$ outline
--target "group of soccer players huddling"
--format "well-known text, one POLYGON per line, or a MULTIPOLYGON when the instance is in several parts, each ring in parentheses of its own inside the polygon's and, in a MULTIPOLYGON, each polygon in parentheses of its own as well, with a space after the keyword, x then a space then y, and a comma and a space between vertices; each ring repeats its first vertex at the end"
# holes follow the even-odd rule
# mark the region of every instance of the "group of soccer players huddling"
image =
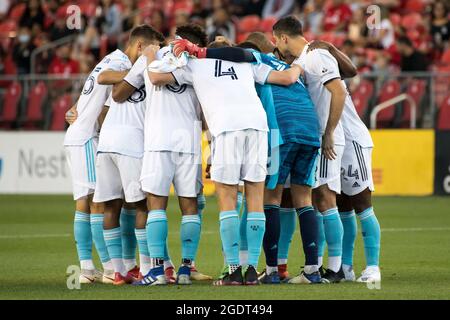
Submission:
POLYGON ((160 49, 165 37, 149 25, 134 27, 124 52, 118 49, 104 57, 87 78, 78 101, 66 115, 69 125, 64 142, 71 171, 76 205, 74 232, 81 268, 80 283, 104 282, 117 285, 130 284, 143 286, 172 284, 189 285, 194 280, 212 279, 197 270, 195 264, 200 237, 205 200, 202 183, 202 130, 206 130, 210 143, 210 179, 214 181, 219 210, 220 230, 224 268, 214 285, 246 285, 286 283, 297 284, 333 283, 356 280, 353 268, 353 254, 359 217, 363 237, 366 266, 357 282, 381 282, 379 264, 380 228, 371 203, 372 190, 371 155, 373 144, 368 130, 357 114, 343 79, 357 74, 355 68, 348 57, 329 43, 318 41, 308 43, 303 36, 301 23, 293 16, 281 18, 273 27, 274 44, 262 33, 251 33, 246 41, 233 47, 226 41, 214 41, 208 45, 205 32, 197 25, 189 24, 177 28, 175 41, 160 49), (167 245, 168 228, 166 208, 172 184, 178 199, 182 215, 180 229, 181 263, 176 273, 167 245), (288 251, 296 225, 296 215, 299 220, 305 265, 297 276, 290 278, 287 268, 288 251), (103 266, 103 272, 97 271, 92 260, 93 242, 103 266), (256 271, 262 247, 265 254, 266 266, 260 274, 256 271), (322 267, 325 243, 328 249, 328 266, 322 267), (136 250, 139 254, 139 266, 136 261, 136 250))

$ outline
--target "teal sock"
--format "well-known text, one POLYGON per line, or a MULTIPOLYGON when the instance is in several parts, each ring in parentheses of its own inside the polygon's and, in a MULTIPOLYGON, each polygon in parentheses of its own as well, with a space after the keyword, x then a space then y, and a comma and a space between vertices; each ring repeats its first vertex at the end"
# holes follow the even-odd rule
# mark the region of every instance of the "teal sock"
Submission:
POLYGON ((205 194, 199 194, 197 197, 197 204, 198 214, 201 220, 202 220, 202 217, 204 209, 206 205, 206 199, 204 195, 205 194))
POLYGON ((90 217, 92 237, 94 243, 99 256, 102 263, 107 263, 110 259, 104 238, 103 231, 103 220, 104 214, 91 214, 90 217))
POLYGON ((119 227, 107 230, 103 230, 104 237, 109 256, 112 259, 121 259, 123 258, 122 254, 122 247, 121 232, 120 227, 119 227))
POLYGON ((232 210, 233 211, 224 211, 220 213, 220 233, 222 242, 222 246, 228 265, 239 265, 239 217, 236 211, 232 210))
POLYGON ((182 246, 181 250, 182 252, 182 259, 194 260, 197 252, 200 237, 201 225, 201 221, 199 215, 186 215, 182 216, 180 237, 182 246))
POLYGON ((353 260, 354 246, 356 238, 357 232, 357 225, 356 218, 354 210, 346 212, 339 212, 340 217, 343 227, 344 234, 343 234, 342 257, 342 263, 346 265, 353 266, 353 260))
POLYGON ((364 246, 367 266, 379 266, 380 242, 380 226, 372 207, 371 207, 356 215, 359 217, 361 225, 364 246))
POLYGON ((337 208, 331 208, 323 213, 323 221, 325 237, 328 248, 328 257, 332 257, 341 256, 342 254, 343 227, 339 215, 337 208))
POLYGON ((243 196, 242 192, 238 192, 237 195, 236 210, 238 214, 240 214, 242 209, 243 201, 243 196))
POLYGON ((295 208, 280 208, 280 235, 278 243, 278 251, 277 260, 288 260, 288 254, 293 235, 295 231, 296 226, 297 216, 295 208))
POLYGON ((149 258, 149 251, 147 241, 147 236, 146 229, 135 229, 135 233, 137 241, 137 243, 140 255, 148 256, 149 258))
POLYGON ((248 243, 248 265, 254 266, 256 268, 258 263, 259 257, 261 253, 261 248, 264 236, 265 230, 265 226, 266 220, 264 212, 249 212, 247 219, 247 230, 246 234, 248 243))
POLYGON ((316 209, 316 215, 318 222, 318 248, 319 266, 323 265, 320 262, 323 258, 325 247, 326 242, 325 238, 324 225, 323 218, 322 214, 318 211, 316 209))
POLYGON ((151 210, 148 214, 146 230, 147 232, 147 240, 150 256, 152 258, 160 259, 164 259, 165 256, 167 236, 168 231, 166 211, 164 210, 151 210))
POLYGON ((240 230, 240 235, 239 250, 242 251, 248 251, 247 227, 247 221, 248 217, 247 206, 245 197, 244 196, 243 203, 243 212, 240 221, 239 232, 240 230))
POLYGON ((90 215, 76 210, 74 220, 74 234, 78 255, 80 261, 85 260, 92 260, 92 236, 90 224, 90 215))
POLYGON ((136 252, 137 242, 135 232, 136 210, 132 209, 128 209, 122 208, 120 216, 120 227, 122 234, 122 241, 123 259, 136 259, 136 252))

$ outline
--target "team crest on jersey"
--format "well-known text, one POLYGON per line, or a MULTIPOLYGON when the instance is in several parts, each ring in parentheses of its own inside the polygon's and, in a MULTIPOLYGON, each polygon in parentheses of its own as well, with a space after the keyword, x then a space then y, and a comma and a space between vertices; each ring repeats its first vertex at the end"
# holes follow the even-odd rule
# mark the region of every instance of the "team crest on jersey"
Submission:
POLYGON ((173 85, 166 85, 165 87, 170 91, 178 94, 182 94, 186 90, 187 86, 186 84, 181 85, 175 84, 173 85))
POLYGON ((138 89, 136 89, 130 97, 128 97, 127 101, 132 103, 136 103, 141 102, 145 100, 146 96, 145 86, 143 86, 138 89))
POLYGON ((83 95, 87 95, 91 93, 93 89, 95 82, 95 80, 93 76, 89 76, 85 83, 85 84, 83 88, 82 93, 83 95))
POLYGON ((227 71, 222 71, 222 61, 220 60, 216 60, 215 65, 215 77, 230 76, 232 80, 237 80, 238 78, 236 73, 234 69, 234 67, 229 67, 227 71))

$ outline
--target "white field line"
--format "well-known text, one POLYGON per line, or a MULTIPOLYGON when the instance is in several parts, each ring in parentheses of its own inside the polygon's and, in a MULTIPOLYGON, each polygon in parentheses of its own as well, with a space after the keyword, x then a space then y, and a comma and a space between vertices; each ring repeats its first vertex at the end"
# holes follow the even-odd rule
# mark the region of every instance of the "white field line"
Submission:
MULTIPOLYGON (((65 233, 63 234, 28 234, 6 235, 0 235, 0 240, 5 239, 24 239, 47 238, 57 238, 72 237, 74 234, 65 233)), ((387 228, 381 229, 381 232, 416 232, 439 231, 450 231, 450 227, 431 227, 427 228, 387 228)), ((210 231, 202 231, 202 235, 207 235, 216 234, 216 232, 210 231)), ((179 232, 168 232, 171 234, 179 234, 179 232)))

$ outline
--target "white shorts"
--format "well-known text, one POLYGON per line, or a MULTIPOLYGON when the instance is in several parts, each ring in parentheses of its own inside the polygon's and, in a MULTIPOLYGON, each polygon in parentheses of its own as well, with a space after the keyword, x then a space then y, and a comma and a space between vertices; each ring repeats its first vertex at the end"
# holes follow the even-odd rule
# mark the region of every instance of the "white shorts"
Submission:
POLYGON ((335 145, 334 150, 337 155, 336 159, 332 160, 326 159, 322 153, 322 149, 319 149, 319 160, 317 161, 316 174, 316 182, 314 188, 317 188, 323 185, 327 184, 329 189, 339 194, 341 193, 341 163, 343 155, 344 150, 344 146, 340 145, 335 145))
POLYGON ((96 175, 95 164, 98 142, 98 138, 92 138, 81 146, 65 146, 66 156, 72 178, 73 194, 74 200, 78 200, 86 197, 94 192, 96 181, 96 175))
POLYGON ((212 139, 211 146, 211 180, 225 184, 234 185, 238 185, 240 180, 252 182, 264 182, 267 174, 268 143, 267 136, 267 132, 250 129, 246 130, 225 132, 212 139))
POLYGON ((196 197, 198 193, 202 190, 201 165, 201 155, 197 155, 193 154, 167 151, 146 151, 144 154, 143 165, 140 180, 143 191, 160 196, 169 196, 171 183, 173 183, 176 194, 182 197, 196 197))
POLYGON ((342 192, 347 195, 352 196, 358 194, 367 188, 372 191, 374 191, 374 186, 372 176, 372 168, 371 164, 372 160, 372 147, 366 148, 362 147, 355 141, 347 141, 341 163, 341 178, 342 192))
POLYGON ((99 153, 97 156, 96 170, 97 168, 97 179, 93 201, 96 202, 103 202, 116 199, 125 199, 127 203, 132 203, 140 201, 146 198, 145 194, 141 189, 139 179, 142 166, 142 159, 115 153, 99 153))

